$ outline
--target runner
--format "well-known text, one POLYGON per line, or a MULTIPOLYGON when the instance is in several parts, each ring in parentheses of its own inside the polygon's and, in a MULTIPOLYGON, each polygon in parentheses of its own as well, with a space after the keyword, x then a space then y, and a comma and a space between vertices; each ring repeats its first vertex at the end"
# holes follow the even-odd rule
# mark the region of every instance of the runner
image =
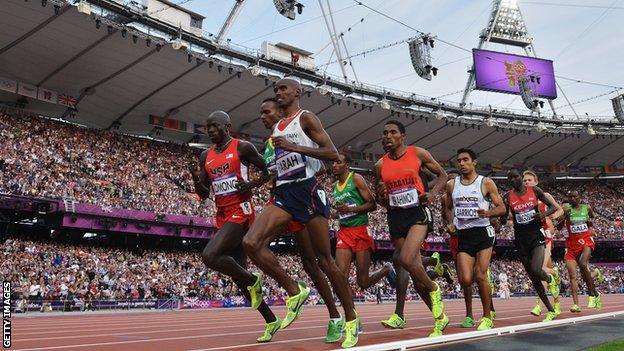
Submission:
POLYGON ((421 148, 405 145, 405 126, 400 122, 391 120, 385 123, 382 140, 387 153, 376 164, 378 198, 381 204, 388 208, 387 216, 390 235, 395 247, 394 261, 397 272, 397 297, 395 311, 388 320, 381 321, 384 326, 390 328, 405 328, 404 307, 407 284, 400 284, 399 276, 403 269, 409 273, 417 291, 432 312, 435 323, 434 329, 430 336, 441 336, 448 323, 448 318, 444 313, 440 287, 428 277, 422 262, 420 248, 428 232, 429 223, 432 219, 429 212, 425 209, 428 204, 434 201, 447 181, 446 173, 427 151, 421 148), (431 192, 425 192, 420 173, 422 165, 437 175, 438 179, 431 192))
MULTIPOLYGON (((487 330, 492 328, 493 322, 491 311, 492 289, 490 285, 489 266, 495 239, 495 231, 490 222, 490 217, 498 217, 506 213, 505 206, 499 194, 495 183, 489 178, 478 175, 476 171, 477 157, 475 152, 465 147, 457 151, 457 163, 461 175, 448 181, 446 189, 446 201, 447 219, 452 219, 451 231, 457 230, 458 246, 457 264, 459 281, 464 291, 470 290, 476 279, 483 308, 483 315, 478 330, 487 330), (490 203, 495 207, 490 209, 490 203)), ((466 319, 473 319, 467 314, 466 319)))
MULTIPOLYGON (((262 180, 250 182, 248 178, 248 165, 252 164, 266 173, 265 162, 251 143, 230 137, 231 124, 229 115, 221 110, 211 113, 207 121, 207 133, 214 145, 201 154, 199 164, 191 164, 190 169, 196 193, 203 200, 209 198, 211 190, 214 194, 214 201, 217 207, 216 222, 218 230, 213 239, 209 241, 202 253, 202 260, 207 267, 231 277, 248 300, 253 301, 246 287, 253 284, 259 277, 253 275, 246 270, 246 256, 242 246, 243 237, 254 219, 254 214, 251 202, 252 195, 251 189, 262 184, 262 180)), ((268 342, 279 329, 282 321, 272 313, 267 304, 262 299, 255 307, 262 315, 266 323, 264 334, 256 340, 259 342, 268 342)))
MULTIPOLYGON (((276 82, 274 90, 281 109, 288 118, 279 122, 273 130, 272 141, 275 148, 277 177, 275 192, 275 202, 265 207, 249 230, 243 241, 245 249, 254 263, 264 272, 277 281, 288 292, 287 307, 287 314, 282 323, 282 328, 286 327, 299 317, 310 291, 302 282, 296 283, 285 271, 269 248, 269 244, 281 228, 293 219, 301 223, 305 224, 313 240, 311 240, 320 268, 327 276, 344 309, 345 315, 345 339, 341 346, 345 348, 357 345, 358 338, 359 320, 353 302, 352 293, 347 280, 337 266, 331 254, 328 220, 330 207, 325 190, 317 181, 315 175, 320 169, 320 160, 333 161, 339 159, 336 149, 317 116, 298 107, 302 90, 299 83, 289 77, 276 82)), ((258 279, 249 289, 255 292, 252 296, 253 301, 262 300, 262 280, 258 279)))
MULTIPOLYGON (((545 192, 545 196, 549 198, 555 205, 557 209, 553 215, 546 217, 542 224, 542 229, 545 235, 546 246, 544 256, 544 265, 543 269, 549 274, 554 274, 559 275, 558 268, 555 266, 551 256, 553 240, 553 236, 555 232, 555 227, 553 223, 553 219, 562 217, 564 213, 562 208, 549 193, 545 192)), ((523 172, 523 181, 526 187, 537 186, 539 182, 537 174, 532 171, 528 170, 523 172)), ((531 314, 537 316, 541 315, 540 299, 538 298, 535 305, 531 311, 531 314)), ((560 307, 560 296, 554 299, 554 307, 557 314, 561 314, 560 307)), ((541 213, 546 211, 546 205, 540 201, 539 204, 541 213)), ((545 287, 546 290, 546 283, 543 283, 545 287)))
POLYGON ((508 179, 511 183, 512 187, 505 199, 508 213, 504 214, 503 221, 510 214, 513 220, 515 240, 515 245, 519 253, 520 259, 533 284, 536 291, 542 301, 549 311, 543 321, 550 321, 558 317, 547 296, 541 281, 547 281, 553 298, 559 297, 559 287, 560 283, 558 275, 550 275, 542 269, 544 260, 545 238, 541 228, 544 218, 553 214, 556 210, 554 203, 544 195, 543 191, 538 187, 526 187, 519 172, 513 169, 508 174, 508 179), (547 212, 539 212, 538 199, 548 206, 547 212))

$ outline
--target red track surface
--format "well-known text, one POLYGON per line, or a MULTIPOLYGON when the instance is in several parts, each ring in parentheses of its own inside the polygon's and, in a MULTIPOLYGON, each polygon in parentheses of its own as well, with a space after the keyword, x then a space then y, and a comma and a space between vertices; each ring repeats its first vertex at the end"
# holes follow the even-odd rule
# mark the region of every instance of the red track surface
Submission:
MULTIPOLYGON (((254 340, 263 332, 263 321, 258 313, 247 309, 218 309, 210 310, 91 314, 69 313, 65 315, 49 316, 34 314, 29 317, 17 317, 12 319, 13 342, 12 350, 103 350, 114 351, 169 350, 226 350, 230 349, 259 350, 323 350, 339 348, 339 344, 323 344, 327 319, 327 311, 323 306, 307 307, 301 318, 287 329, 277 333, 271 343, 257 344, 254 340)), ((393 312, 394 304, 387 303, 380 305, 369 304, 357 306, 362 322, 363 332, 359 345, 365 345, 424 337, 430 333, 433 324, 431 315, 422 303, 407 303, 406 308, 407 328, 403 330, 389 330, 382 327, 379 321, 388 317, 393 312)), ((543 317, 534 317, 528 314, 535 298, 518 298, 509 300, 495 300, 497 315, 495 326, 499 327, 541 321, 543 317)), ((579 314, 572 314, 568 310, 572 302, 570 298, 563 299, 561 318, 624 310, 624 295, 603 295, 603 309, 599 312, 585 309, 579 314)), ((468 331, 458 326, 464 316, 463 300, 446 301, 446 313, 452 321, 444 334, 468 331)), ((475 318, 480 316, 480 300, 473 299, 475 318)), ((284 308, 274 308, 278 315, 284 315, 284 308)), ((582 306, 586 306, 586 297, 581 297, 582 306)))

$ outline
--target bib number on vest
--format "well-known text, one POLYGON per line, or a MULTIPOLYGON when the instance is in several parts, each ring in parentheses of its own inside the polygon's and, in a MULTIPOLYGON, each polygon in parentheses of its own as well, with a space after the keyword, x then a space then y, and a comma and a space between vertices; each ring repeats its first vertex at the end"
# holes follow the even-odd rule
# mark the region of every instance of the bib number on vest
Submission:
POLYGON ((455 208, 455 217, 461 220, 471 219, 475 219, 479 218, 478 214, 478 210, 481 209, 475 204, 471 204, 465 205, 463 206, 458 204, 455 208))
POLYGON ((240 206, 242 210, 245 215, 251 215, 253 210, 252 211, 252 207, 250 203, 250 202, 244 202, 240 204, 240 206))
POLYGON ((419 203, 418 193, 416 189, 412 188, 413 189, 400 190, 389 194, 389 203, 391 207, 400 208, 409 208, 416 207, 419 203))
POLYGON ((574 224, 570 226, 571 233, 576 234, 582 233, 588 231, 588 227, 586 223, 581 223, 579 224, 574 224))
POLYGON ((277 170, 278 175, 278 179, 297 179, 305 177, 305 169, 306 165, 304 156, 298 153, 283 151, 277 158, 275 162, 277 170))
POLYGON ((231 194, 237 192, 236 186, 238 182, 237 177, 233 175, 226 178, 212 181, 212 185, 213 189, 216 196, 222 196, 231 194))
POLYGON ((515 214, 516 222, 519 224, 527 224, 533 221, 536 213, 534 209, 531 210, 526 212, 520 213, 515 214))

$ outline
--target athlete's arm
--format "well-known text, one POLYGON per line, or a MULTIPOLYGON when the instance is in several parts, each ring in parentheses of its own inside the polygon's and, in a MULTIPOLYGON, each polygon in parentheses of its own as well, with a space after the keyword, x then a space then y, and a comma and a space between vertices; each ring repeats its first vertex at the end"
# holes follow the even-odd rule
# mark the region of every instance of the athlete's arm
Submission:
POLYGON ((417 147, 417 154, 421 161, 421 164, 427 169, 436 175, 437 179, 434 187, 427 193, 419 195, 420 199, 423 204, 427 204, 433 198, 441 192, 447 183, 448 179, 448 176, 445 171, 440 165, 432 156, 428 151, 422 148, 417 147))
POLYGON ((442 214, 444 223, 446 227, 446 231, 450 234, 454 233, 456 229, 453 220, 454 220, 453 207, 452 193, 454 186, 455 179, 450 179, 446 184, 446 188, 445 195, 442 199, 442 214))
POLYGON ((546 193, 545 191, 545 196, 550 199, 555 206, 556 207, 556 211, 549 217, 555 219, 562 217, 564 215, 564 211, 562 207, 554 198, 550 193, 546 193))
POLYGON ((308 147, 292 143, 286 138, 282 136, 273 138, 274 147, 279 147, 285 150, 295 152, 321 160, 332 161, 337 161, 339 157, 337 150, 329 136, 323 127, 317 116, 312 113, 306 112, 301 115, 300 120, 301 126, 304 131, 319 147, 317 148, 308 147))
POLYGON ((271 178, 269 174, 264 160, 257 150, 254 145, 249 142, 240 140, 238 146, 238 152, 241 162, 246 165, 251 164, 262 171, 262 176, 248 182, 239 183, 238 188, 240 192, 247 192, 254 188, 258 187, 267 182, 271 178))
POLYGON ((485 189, 484 193, 486 197, 490 199, 494 207, 488 210, 479 209, 478 212, 480 218, 499 217, 505 214, 506 210, 506 207, 498 191, 496 184, 490 178, 486 177, 483 185, 485 189))
MULTIPOLYGON (((591 206, 588 205, 588 214, 590 219, 594 219, 595 218, 595 214, 591 206)), ((588 226, 593 226, 593 220, 592 222, 591 220, 587 222, 588 224, 588 226)))
POLYGON ((386 189, 382 179, 381 174, 382 158, 376 162, 375 166, 376 178, 376 182, 377 202, 383 206, 388 208, 388 197, 386 189))
POLYGON ((364 201, 362 205, 354 207, 350 207, 346 205, 341 205, 336 207, 337 210, 342 213, 346 213, 350 212, 357 213, 365 213, 373 211, 376 209, 376 204, 371 192, 366 182, 362 176, 354 172, 353 177, 353 181, 360 195, 364 201))
POLYGON ((208 150, 204 150, 200 156, 199 163, 200 164, 192 163, 189 168, 193 181, 195 191, 202 201, 206 199, 210 196, 210 183, 204 166, 206 161, 208 150))
POLYGON ((545 193, 537 186, 533 188, 533 189, 538 199, 547 205, 547 209, 545 213, 538 212, 535 217, 541 220, 542 220, 546 217, 551 216, 556 211, 556 207, 551 199, 545 196, 545 193))
POLYGON ((511 215, 510 211, 509 200, 509 192, 503 196, 503 200, 505 207, 505 212, 504 214, 500 216, 500 221, 501 225, 502 225, 506 224, 511 215))

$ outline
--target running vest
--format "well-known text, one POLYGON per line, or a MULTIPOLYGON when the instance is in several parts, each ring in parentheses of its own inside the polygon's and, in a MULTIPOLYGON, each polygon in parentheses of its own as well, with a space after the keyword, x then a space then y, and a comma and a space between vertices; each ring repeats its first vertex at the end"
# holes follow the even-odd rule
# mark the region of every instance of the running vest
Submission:
POLYGON ((262 156, 269 172, 271 172, 275 171, 275 150, 273 146, 272 139, 270 138, 265 141, 265 147, 262 156))
POLYGON ((238 155, 238 148, 239 140, 233 138, 225 150, 219 153, 215 150, 214 144, 208 152, 204 166, 211 184, 215 197, 215 205, 220 208, 232 205, 237 205, 244 202, 250 201, 252 196, 251 192, 241 194, 237 193, 236 184, 241 181, 247 182, 249 178, 249 170, 247 166, 242 163, 238 155))
POLYGON ((520 196, 512 189, 509 193, 509 205, 513 216, 514 230, 519 231, 537 231, 541 228, 542 222, 533 217, 539 212, 538 204, 538 200, 532 187, 526 187, 526 191, 524 195, 520 196))
POLYGON ((454 213, 454 223, 457 229, 461 230, 478 227, 486 227, 490 225, 490 218, 479 218, 478 213, 478 209, 488 210, 490 206, 490 202, 484 198, 482 189, 484 177, 480 175, 470 184, 466 185, 461 183, 461 176, 456 176, 452 193, 454 213))
MULTIPOLYGON (((343 204, 351 207, 355 207, 364 204, 364 201, 359 192, 353 180, 354 172, 350 172, 344 184, 336 183, 333 190, 333 195, 336 206, 343 204)), ((354 227, 368 224, 368 213, 340 213, 339 218, 340 226, 349 227, 354 227)))
MULTIPOLYGON (((281 148, 275 148, 275 160, 277 175, 276 185, 278 186, 289 183, 305 180, 314 177, 316 173, 320 170, 320 160, 298 153, 284 150, 281 148)), ((273 130, 272 137, 283 136, 291 142, 295 144, 307 147, 318 148, 318 144, 311 140, 303 130, 300 123, 300 118, 303 113, 308 111, 299 110, 294 116, 284 120, 279 121, 273 130)))
POLYGON ((421 161, 418 157, 416 147, 412 146, 408 146, 405 153, 399 159, 395 160, 389 157, 389 154, 385 154, 382 159, 381 172, 381 177, 387 191, 389 200, 389 205, 391 209, 400 209, 411 208, 419 206, 419 200, 418 195, 424 192, 424 186, 420 174, 421 161))
POLYGON ((579 209, 571 208, 569 218, 566 222, 567 229, 570 236, 575 235, 581 235, 590 234, 589 226, 587 222, 590 220, 589 213, 589 207, 585 204, 581 204, 579 209))

